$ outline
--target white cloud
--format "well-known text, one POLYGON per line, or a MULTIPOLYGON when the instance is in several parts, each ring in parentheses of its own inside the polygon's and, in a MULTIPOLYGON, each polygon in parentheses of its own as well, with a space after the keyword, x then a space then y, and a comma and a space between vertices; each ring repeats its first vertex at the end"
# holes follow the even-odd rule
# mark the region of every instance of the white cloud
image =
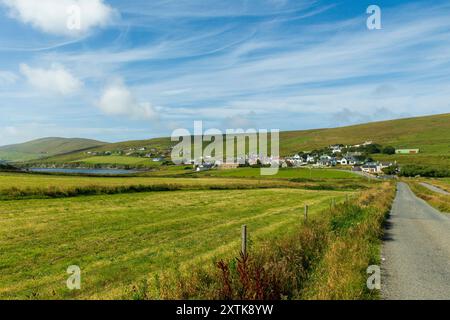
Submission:
POLYGON ((95 27, 101 27, 109 24, 117 12, 102 0, 41 0, 37 1, 27 0, 0 0, 0 2, 9 9, 9 15, 13 18, 26 24, 29 24, 38 29, 44 32, 57 35, 76 35, 81 33, 85 33, 95 27), (68 21, 74 17, 78 17, 70 8, 79 8, 80 28, 68 28, 68 21))
POLYGON ((131 92, 121 80, 117 80, 105 89, 98 103, 98 107, 105 113, 109 115, 120 116, 125 116, 137 120, 141 119, 154 120, 158 120, 158 113, 150 103, 146 102, 138 102, 131 92))
POLYGON ((26 77, 31 85, 41 90, 42 90, 63 95, 67 95, 77 92, 82 86, 84 84, 61 65, 57 64, 53 64, 49 69, 33 68, 25 64, 20 64, 20 72, 26 77))

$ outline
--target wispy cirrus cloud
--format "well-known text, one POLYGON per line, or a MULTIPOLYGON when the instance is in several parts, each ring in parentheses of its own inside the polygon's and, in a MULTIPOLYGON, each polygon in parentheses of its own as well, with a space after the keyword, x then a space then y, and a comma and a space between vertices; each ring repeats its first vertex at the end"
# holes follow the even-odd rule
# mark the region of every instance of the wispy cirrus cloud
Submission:
MULTIPOLYGON (((188 126, 195 120, 203 120, 216 127, 236 124, 285 129, 300 129, 352 123, 411 115, 448 112, 450 90, 448 57, 450 52, 450 6, 444 1, 429 2, 400 0, 394 4, 382 5, 383 30, 369 31, 366 27, 366 8, 360 3, 345 1, 338 3, 326 0, 308 1, 278 0, 256 1, 235 0, 231 1, 111 0, 106 3, 120 12, 122 18, 98 33, 93 33, 82 40, 48 48, 29 53, 29 60, 21 58, 28 65, 36 69, 47 69, 54 61, 66 66, 70 73, 85 84, 80 91, 85 99, 71 102, 71 107, 60 108, 58 112, 89 113, 98 121, 114 121, 121 125, 143 129, 145 120, 159 119, 166 129, 153 127, 151 132, 135 131, 129 138, 142 138, 170 133, 173 124, 188 126), (119 85, 110 80, 116 77, 124 79, 119 85)), ((15 90, 0 92, 0 97, 8 97, 9 105, 26 104, 27 94, 16 80, 15 90)), ((32 97, 36 103, 49 103, 36 94, 32 97)), ((0 69, 9 70, 0 62, 0 69)), ((45 35, 43 43, 50 38, 45 35)))

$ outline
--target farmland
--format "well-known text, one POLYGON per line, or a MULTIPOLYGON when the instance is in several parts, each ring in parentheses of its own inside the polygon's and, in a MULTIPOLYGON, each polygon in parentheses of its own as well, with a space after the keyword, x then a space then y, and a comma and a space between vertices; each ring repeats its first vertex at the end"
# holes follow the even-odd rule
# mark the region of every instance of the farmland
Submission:
MULTIPOLYGON (((294 168, 281 168, 276 175, 265 176, 266 178, 273 179, 287 179, 285 178, 294 179, 345 179, 354 178, 358 177, 355 174, 348 171, 331 170, 325 169, 316 169, 294 168)), ((261 177, 260 173, 260 169, 254 168, 241 168, 239 169, 207 171, 199 175, 218 177, 241 177, 252 178, 261 177)))
MULTIPOLYGON (((216 177, 197 175, 173 175, 163 176, 161 172, 157 171, 158 174, 150 173, 136 176, 114 177, 69 176, 16 173, 0 173, 0 199, 6 200, 28 198, 50 198, 87 195, 130 193, 150 191, 199 190, 245 189, 266 188, 299 188, 317 190, 352 190, 364 188, 363 180, 359 176, 349 175, 346 179, 326 179, 309 179, 270 178, 242 177, 238 179, 231 177, 216 177), (342 182, 336 184, 338 180, 342 182)), ((301 175, 292 170, 287 177, 295 177, 301 175)), ((326 172, 317 175, 329 175, 334 171, 322 170, 326 172)), ((252 174, 258 172, 254 170, 252 174)), ((341 172, 336 171, 339 175, 341 172)))
POLYGON ((96 156, 78 160, 77 162, 87 164, 97 164, 104 165, 102 164, 113 165, 129 165, 136 166, 155 167, 160 165, 160 162, 155 162, 150 159, 146 158, 133 157, 121 156, 96 156))
POLYGON ((162 271, 184 271, 189 265, 209 263, 219 257, 228 257, 238 251, 240 226, 247 223, 251 231, 252 242, 262 238, 274 238, 286 234, 300 223, 302 210, 305 203, 310 204, 312 215, 329 206, 331 198, 343 199, 344 193, 328 191, 314 191, 287 189, 257 189, 251 190, 181 191, 49 199, 6 201, 0 202, 0 239, 2 250, 0 254, 0 298, 43 298, 100 298, 105 299, 125 297, 131 285, 162 271), (81 266, 83 274, 83 289, 75 292, 65 290, 66 268, 73 264, 81 266))

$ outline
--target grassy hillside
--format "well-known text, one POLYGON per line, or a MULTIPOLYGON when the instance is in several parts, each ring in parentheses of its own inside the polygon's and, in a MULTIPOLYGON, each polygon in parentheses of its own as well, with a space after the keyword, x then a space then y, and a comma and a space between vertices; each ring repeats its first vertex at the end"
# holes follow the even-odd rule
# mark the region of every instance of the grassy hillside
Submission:
POLYGON ((45 138, 41 139, 35 140, 20 144, 11 145, 0 147, 0 159, 10 161, 24 161, 36 159, 72 152, 89 148, 98 147, 106 144, 106 143, 94 140, 75 138, 45 138))
POLYGON ((286 154, 302 150, 309 150, 339 143, 348 144, 355 144, 370 140, 383 145, 391 145, 397 148, 420 148, 424 153, 433 154, 443 154, 450 155, 450 113, 438 115, 392 120, 338 128, 285 132, 281 134, 281 145, 282 153, 286 154))
MULTIPOLYGON (((291 155, 301 151, 311 150, 326 147, 333 144, 358 144, 368 140, 384 146, 390 145, 396 148, 420 148, 422 152, 418 155, 395 155, 391 156, 381 155, 376 158, 380 160, 390 160, 405 164, 443 165, 450 166, 450 114, 445 114, 378 122, 337 128, 282 132, 280 136, 280 151, 282 156, 291 155)), ((125 151, 134 148, 146 147, 148 151, 152 149, 162 153, 167 153, 172 143, 168 137, 148 140, 120 142, 106 145, 90 150, 98 152, 115 151, 125 151)), ((64 163, 83 160, 85 162, 88 156, 86 152, 74 152, 72 153, 49 158, 41 161, 53 163, 64 163)), ((106 163, 102 159, 99 163, 106 163)))

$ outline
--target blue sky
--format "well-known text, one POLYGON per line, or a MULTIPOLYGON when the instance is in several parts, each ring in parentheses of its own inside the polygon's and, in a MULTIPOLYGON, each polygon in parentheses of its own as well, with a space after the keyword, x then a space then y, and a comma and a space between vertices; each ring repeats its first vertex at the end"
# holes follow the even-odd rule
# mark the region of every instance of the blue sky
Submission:
POLYGON ((401 117, 450 112, 450 4, 445 1, 374 1, 276 0, 46 0, 0 0, 0 146, 48 136, 81 137, 110 141, 138 139, 169 135, 175 128, 192 128, 194 120, 203 120, 206 128, 260 128, 289 130, 336 126, 401 117), (382 9, 382 30, 367 30, 367 6, 377 4, 382 9), (81 30, 67 29, 68 8, 74 5, 81 9, 81 30))

